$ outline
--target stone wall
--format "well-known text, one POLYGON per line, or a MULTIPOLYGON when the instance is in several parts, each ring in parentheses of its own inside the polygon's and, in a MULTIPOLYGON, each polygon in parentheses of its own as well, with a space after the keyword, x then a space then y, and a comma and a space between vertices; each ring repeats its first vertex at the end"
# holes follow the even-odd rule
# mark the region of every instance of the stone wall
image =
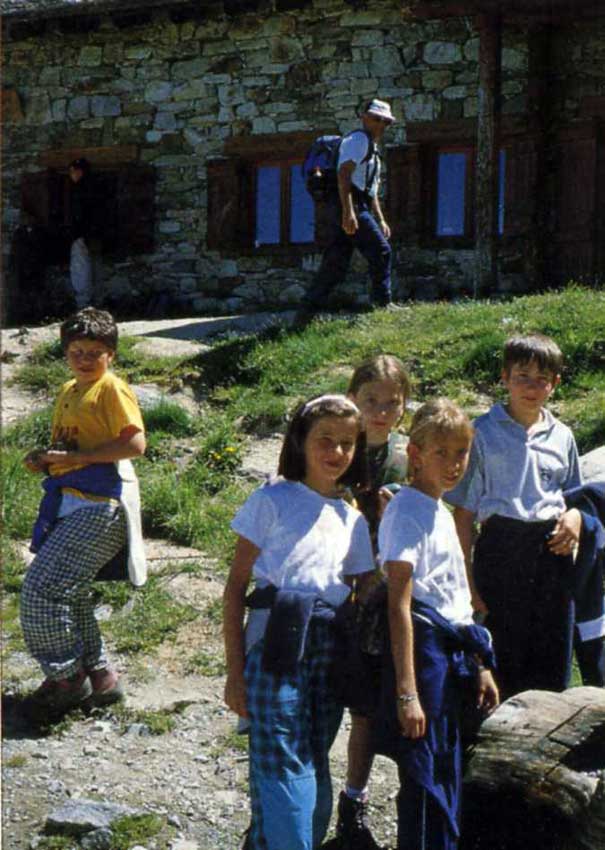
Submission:
MULTIPOLYGON (((257 308, 297 302, 320 259, 313 253, 286 260, 262 255, 226 258, 206 250, 206 159, 223 155, 225 141, 231 136, 335 128, 344 133, 357 125, 356 115, 364 102, 375 95, 388 99, 400 120, 386 140, 390 145, 405 142, 409 125, 419 122, 472 118, 477 112, 478 38, 471 18, 415 21, 401 11, 401 4, 384 0, 356 9, 339 0, 314 0, 299 10, 228 16, 221 7, 193 18, 160 9, 130 19, 103 14, 78 27, 50 20, 31 33, 17 29, 5 39, 3 88, 10 90, 11 108, 5 110, 3 163, 4 233, 8 237, 19 221, 19 186, 22 173, 40 169, 38 156, 49 149, 127 145, 138 145, 140 162, 154 165, 157 175, 156 252, 118 262, 102 258, 102 289, 107 298, 130 294, 145 300, 153 293, 170 291, 183 311, 208 312, 257 308)), ((395 288, 399 295, 439 296, 471 287, 472 251, 411 250, 403 246, 396 251, 395 288)), ((605 86, 604 55, 605 26, 596 31, 573 30, 573 50, 567 50, 568 34, 562 35, 557 46, 561 110, 573 110, 580 93, 602 94, 605 86), (564 68, 569 62, 577 72, 572 84, 564 68)), ((522 114, 527 106, 527 33, 510 28, 504 35, 503 113, 522 114)), ((364 262, 357 260, 342 295, 351 298, 365 297, 364 262)))

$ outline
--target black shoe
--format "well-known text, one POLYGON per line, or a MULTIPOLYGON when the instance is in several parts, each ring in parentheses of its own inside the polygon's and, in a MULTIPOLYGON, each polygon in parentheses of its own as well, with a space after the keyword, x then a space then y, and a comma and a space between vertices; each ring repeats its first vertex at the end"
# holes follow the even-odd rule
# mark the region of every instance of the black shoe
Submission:
POLYGON ((338 804, 338 819, 336 829, 337 835, 341 842, 341 846, 351 850, 381 850, 381 846, 377 844, 372 835, 368 823, 368 807, 367 803, 349 798, 344 791, 340 793, 338 804))

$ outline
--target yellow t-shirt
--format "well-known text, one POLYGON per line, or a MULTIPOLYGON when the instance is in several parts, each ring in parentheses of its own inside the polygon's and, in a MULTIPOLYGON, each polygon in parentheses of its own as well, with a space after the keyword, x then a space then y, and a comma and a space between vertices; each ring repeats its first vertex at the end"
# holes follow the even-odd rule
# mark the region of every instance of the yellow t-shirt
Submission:
MULTIPOLYGON (((59 442, 67 449, 89 450, 117 438, 125 428, 132 426, 143 432, 144 428, 141 414, 135 394, 125 381, 116 376, 113 372, 107 371, 98 381, 84 387, 78 387, 75 378, 63 385, 56 402, 52 422, 52 435, 51 440, 53 447, 59 442)), ((73 463, 61 464, 50 464, 49 472, 51 476, 58 476, 88 465, 81 463, 73 463)), ((75 495, 84 495, 77 491, 69 490, 75 495)))

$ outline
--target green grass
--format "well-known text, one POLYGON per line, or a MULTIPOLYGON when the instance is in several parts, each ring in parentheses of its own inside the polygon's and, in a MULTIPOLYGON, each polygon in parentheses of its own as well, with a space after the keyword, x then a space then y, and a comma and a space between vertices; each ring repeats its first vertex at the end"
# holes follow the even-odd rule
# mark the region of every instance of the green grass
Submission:
POLYGON ((131 653, 150 652, 166 640, 174 638, 180 627, 196 618, 198 614, 194 608, 177 602, 161 587, 157 576, 151 576, 144 587, 132 592, 133 606, 126 611, 122 611, 103 624, 103 631, 111 636, 112 644, 117 652, 131 653))
POLYGON ((190 674, 193 673, 208 677, 217 677, 226 674, 226 667, 225 660, 221 652, 219 656, 211 654, 201 649, 188 659, 185 672, 190 674))
POLYGON ((157 815, 150 814, 125 816, 112 823, 111 829, 113 836, 111 850, 129 850, 136 845, 146 844, 147 841, 161 832, 165 825, 165 819, 157 815))
POLYGON ((165 398, 143 411, 143 416, 147 435, 158 432, 173 437, 185 437, 195 435, 199 430, 200 425, 180 404, 165 398))
POLYGON ((51 836, 42 836, 36 846, 37 850, 76 850, 79 846, 77 841, 72 837, 61 835, 53 835, 51 836))
POLYGON ((20 539, 29 537, 37 512, 39 503, 42 493, 39 476, 28 471, 23 464, 23 452, 18 449, 6 449, 1 452, 2 470, 2 505, 1 509, 2 525, 5 534, 13 538, 20 539))
POLYGON ((121 732, 125 733, 130 725, 134 723, 144 724, 148 728, 150 735, 161 735, 172 731, 176 725, 176 716, 182 714, 189 703, 183 701, 169 708, 153 710, 149 709, 134 710, 130 709, 123 703, 118 703, 110 708, 107 715, 118 722, 121 732))
POLYGON ((4 760, 4 767, 11 768, 19 768, 24 766, 27 762, 27 756, 20 754, 16 754, 4 760))
POLYGON ((507 302, 471 302, 409 305, 392 312, 380 311, 351 320, 315 321, 302 334, 280 330, 246 340, 226 341, 197 358, 203 384, 224 414, 248 431, 282 428, 286 414, 296 400, 327 390, 344 390, 355 365, 364 358, 383 351, 398 355, 407 365, 413 382, 415 399, 422 400, 433 395, 449 395, 464 404, 472 414, 486 396, 498 398, 501 348, 506 338, 516 331, 538 331, 555 337, 567 358, 561 387, 556 394, 559 415, 577 428, 581 452, 593 448, 605 430, 605 292, 572 286, 565 291, 518 298, 507 302), (221 378, 217 363, 230 364, 229 374, 221 378))

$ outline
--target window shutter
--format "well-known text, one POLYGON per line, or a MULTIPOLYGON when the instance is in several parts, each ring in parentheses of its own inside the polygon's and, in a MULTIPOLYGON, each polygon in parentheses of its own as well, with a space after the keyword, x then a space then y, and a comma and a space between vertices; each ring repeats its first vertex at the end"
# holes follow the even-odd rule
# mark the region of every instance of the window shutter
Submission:
POLYGON ((514 142, 507 150, 506 160, 504 218, 503 237, 508 238, 531 234, 535 226, 536 207, 537 203, 538 145, 536 139, 525 139, 514 142))
POLYGON ((405 241, 416 241, 422 233, 423 211, 421 146, 416 144, 403 147, 388 148, 387 153, 387 218, 393 237, 405 241))
POLYGON ((155 241, 155 170, 152 166, 133 165, 122 169, 118 175, 117 200, 117 250, 121 257, 153 252, 155 241))
POLYGON ((551 277, 557 282, 564 283, 571 279, 591 282, 595 271, 596 252, 595 247, 596 237, 597 139, 595 134, 582 138, 562 138, 555 149, 555 173, 556 179, 554 213, 555 231, 548 250, 551 277))
POLYGON ((236 248, 241 250, 249 245, 251 228, 251 210, 253 206, 253 184, 251 170, 237 157, 207 161, 207 230, 206 239, 208 249, 225 252, 236 248))
POLYGON ((44 171, 24 174, 21 181, 21 210, 34 218, 37 224, 47 226, 51 223, 52 216, 53 202, 51 195, 54 182, 52 170, 48 169, 44 171))

